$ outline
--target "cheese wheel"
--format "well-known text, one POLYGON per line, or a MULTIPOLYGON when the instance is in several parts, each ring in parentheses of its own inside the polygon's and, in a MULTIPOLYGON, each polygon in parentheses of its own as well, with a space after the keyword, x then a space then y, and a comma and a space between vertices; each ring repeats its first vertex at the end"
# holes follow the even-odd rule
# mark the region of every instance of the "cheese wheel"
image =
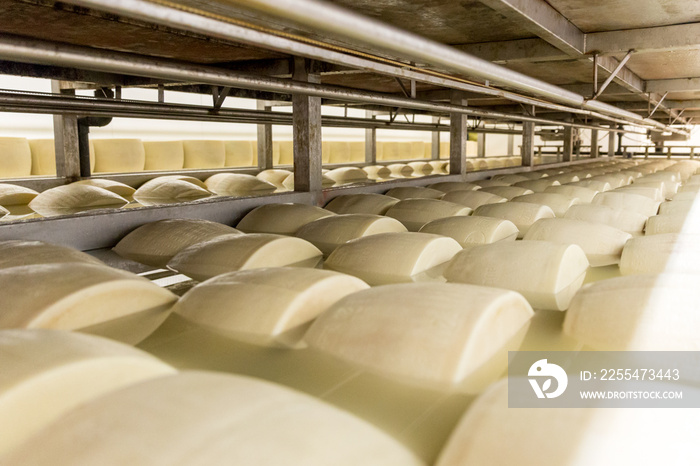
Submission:
POLYGON ((128 204, 127 200, 105 189, 93 186, 72 183, 74 184, 61 186, 49 189, 41 193, 37 196, 29 203, 29 207, 42 216, 67 215, 89 210, 107 208, 118 208, 128 204))
POLYGON ((587 179, 574 183, 569 183, 568 186, 578 186, 587 188, 592 189, 599 192, 604 192, 613 189, 613 187, 610 182, 591 178, 592 179, 587 179))
POLYGON ((490 187, 484 187, 479 191, 497 195, 505 198, 509 200, 515 197, 535 193, 532 190, 520 187, 514 186, 492 186, 490 187))
POLYGON ((664 199, 666 198, 670 198, 677 192, 681 185, 677 182, 659 181, 647 181, 643 178, 635 181, 632 186, 641 187, 653 187, 659 189, 664 199))
POLYGON ((170 260, 179 252, 193 245, 224 235, 241 234, 238 230, 226 225, 205 220, 195 219, 167 219, 145 224, 132 231, 122 239, 112 250, 120 256, 138 262, 160 268, 165 267, 170 260))
POLYGON ((111 180, 94 178, 74 182, 73 184, 80 184, 99 187, 105 189, 125 198, 132 197, 136 190, 132 187, 123 183, 111 180))
POLYGON ((256 141, 224 141, 225 151, 225 167, 251 167, 255 165, 256 161, 255 152, 256 154, 256 141))
POLYGON ((547 177, 535 180, 531 180, 521 181, 514 184, 515 186, 531 190, 535 193, 542 193, 546 191, 549 187, 561 186, 561 183, 552 177, 547 177))
POLYGON ((507 202, 506 198, 490 193, 479 191, 452 191, 445 194, 442 199, 444 201, 455 203, 469 207, 474 210, 482 205, 507 202))
POLYGON ((204 180, 208 190, 216 194, 226 196, 241 196, 264 195, 274 192, 277 188, 275 185, 264 181, 252 175, 231 173, 218 173, 204 180))
POLYGON ((30 146, 28 140, 24 138, 0 137, 0 178, 10 178, 27 177, 31 175, 32 162, 32 158, 30 146))
POLYGON ((590 203, 598 192, 596 190, 579 186, 569 185, 564 185, 560 186, 552 186, 548 187, 543 191, 546 193, 562 194, 571 197, 579 199, 580 203, 590 203))
POLYGON ((433 167, 427 162, 419 161, 421 162, 409 162, 407 165, 413 169, 413 176, 425 176, 429 175, 433 173, 433 167))
MULTIPOLYGON (((293 192, 294 188, 294 174, 292 173, 286 177, 282 183, 283 189, 278 188, 278 191, 288 190, 293 192)), ((336 183, 334 180, 328 177, 324 174, 322 174, 322 187, 325 188, 334 186, 336 183)))
POLYGON ((201 188, 206 189, 206 184, 201 180, 193 176, 183 175, 168 175, 164 176, 159 176, 155 178, 162 181, 175 180, 182 181, 186 181, 197 186, 201 188))
POLYGON ((673 195, 672 198, 673 200, 692 199, 696 198, 700 192, 700 184, 698 185, 685 185, 680 188, 677 194, 673 195))
POLYGON ((296 236, 313 244, 326 256, 330 254, 340 245, 357 238, 381 233, 400 232, 407 232, 406 227, 399 221, 389 217, 367 214, 346 214, 342 215, 335 215, 318 219, 303 226, 297 231, 296 236))
POLYGON ((200 372, 189 372, 148 381, 105 395, 73 411, 9 456, 7 460, 13 464, 52 465, 59 464, 112 466, 137 463, 158 466, 185 464, 327 465, 418 466, 424 463, 395 440, 377 428, 337 408, 332 407, 314 398, 275 384, 248 377, 200 372), (82 439, 78 446, 75 441, 76 437, 82 439))
POLYGON ((498 180, 506 182, 512 185, 516 183, 531 180, 527 177, 523 176, 519 174, 503 174, 499 175, 496 175, 491 178, 494 180, 498 180))
POLYGON ((350 163, 358 163, 365 162, 365 141, 349 141, 350 159, 350 163))
MULTIPOLYGON (((275 143, 278 147, 279 157, 277 161, 275 161, 275 165, 293 165, 294 161, 294 148, 293 141, 280 141, 275 143)), ((330 159, 330 147, 328 142, 322 142, 322 163, 328 163, 330 159)))
POLYGON ((634 177, 631 175, 618 172, 616 173, 610 173, 593 177, 590 179, 597 181, 608 182, 613 189, 621 187, 630 184, 634 181, 634 177))
POLYGON ((488 161, 484 158, 478 158, 476 159, 471 159, 473 160, 474 170, 479 171, 483 170, 487 170, 490 168, 489 165, 488 161))
POLYGON ((649 217, 646 224, 645 235, 653 235, 669 233, 700 234, 700 218, 693 216, 688 216, 681 214, 665 214, 649 217))
POLYGON ((143 144, 145 155, 145 159, 144 170, 181 170, 184 166, 184 149, 182 141, 144 141, 143 144))
POLYGON ((303 226, 317 219, 330 216, 335 214, 332 212, 319 207, 302 204, 268 204, 257 207, 247 214, 237 225, 237 229, 246 233, 271 233, 283 235, 293 235, 303 226))
POLYGON ((0 292, 3 311, 0 315, 0 328, 43 328, 65 330, 78 330, 134 344, 139 342, 151 333, 165 320, 178 296, 134 274, 100 265, 71 262, 39 264, 0 269, 0 292), (28 293, 26 287, 40 282, 40 287, 34 287, 28 293))
POLYGON ((532 171, 528 172, 522 172, 518 173, 518 175, 530 180, 535 180, 548 176, 547 174, 542 172, 543 171, 532 171))
POLYGON ((638 195, 646 197, 660 203, 665 200, 665 196, 662 193, 662 189, 650 186, 643 186, 640 184, 635 183, 635 184, 624 186, 620 188, 616 188, 613 192, 619 192, 638 195))
POLYGON ((424 187, 412 186, 406 186, 404 187, 396 187, 391 189, 385 193, 386 195, 400 200, 411 199, 441 199, 445 193, 441 191, 434 189, 424 187))
POLYGON ((95 172, 136 172, 143 171, 145 166, 145 152, 143 144, 140 139, 97 139, 92 141, 95 153, 95 172))
POLYGON ((700 235, 667 233, 633 238, 625 245, 620 263, 621 275, 671 273, 700 273, 700 235))
POLYGON ((462 182, 440 182, 426 186, 429 188, 441 191, 445 193, 456 191, 475 191, 481 189, 481 187, 472 183, 462 182))
POLYGON ((584 251, 576 244, 562 244, 546 241, 517 241, 515 242, 500 242, 471 248, 458 253, 447 266, 444 275, 448 282, 464 283, 509 289, 521 293, 535 309, 566 310, 574 295, 583 283, 589 264, 584 251))
POLYGON ((537 221, 544 218, 554 218, 555 214, 550 207, 543 205, 524 202, 505 202, 507 203, 488 204, 478 207, 473 214, 475 216, 482 216, 502 219, 511 221, 519 230, 518 238, 522 238, 527 232, 531 225, 537 221))
POLYGON ((424 225, 419 231, 423 233, 431 233, 450 237, 454 239, 465 249, 471 247, 484 244, 488 244, 500 241, 515 241, 518 234, 518 229, 512 222, 495 218, 483 217, 456 216, 434 220, 424 225))
POLYGON ((325 268, 349 274, 360 278, 371 285, 377 285, 417 281, 435 280, 439 277, 445 264, 462 248, 454 239, 426 233, 385 233, 359 238, 339 246, 324 263, 325 268))
POLYGON ((428 162, 433 168, 433 173, 436 174, 444 174, 448 173, 447 167, 448 161, 444 160, 432 160, 428 162))
POLYGON ((571 206, 581 202, 576 198, 561 194, 536 192, 537 193, 514 197, 510 202, 523 202, 542 205, 550 207, 557 217, 562 217, 571 206))
POLYGON ((400 164, 390 164, 386 166, 390 171, 392 177, 401 178, 411 177, 413 174, 413 168, 407 165, 408 164, 404 164, 398 163, 400 164))
POLYGON ((471 391, 475 385, 483 385, 483 380, 476 381, 482 371, 500 373, 488 365, 496 365, 501 372, 507 364, 507 348, 519 345, 533 312, 523 297, 513 292, 478 286, 438 283, 388 285, 357 292, 338 301, 312 324, 304 339, 311 347, 376 373, 399 380, 444 390, 471 391))
POLYGON ((53 139, 37 139, 33 140, 29 140, 29 142, 31 153, 31 175, 46 176, 56 176, 56 170, 55 143, 53 139))
POLYGON ((398 199, 385 195, 370 193, 361 193, 357 194, 340 195, 332 199, 325 207, 326 210, 339 214, 347 214, 360 213, 378 215, 384 215, 389 209, 399 201, 398 199))
POLYGON ((377 180, 378 179, 389 179, 392 174, 390 169, 385 166, 381 165, 373 165, 369 166, 365 166, 361 168, 367 175, 369 179, 377 180))
POLYGON ((183 141, 184 157, 184 168, 189 169, 198 169, 219 168, 224 167, 226 159, 226 149, 223 141, 207 140, 187 140, 183 141))
POLYGON ((600 223, 605 224, 634 235, 642 234, 647 218, 648 217, 639 213, 631 211, 614 208, 602 205, 591 205, 573 205, 566 213, 564 218, 582 220, 595 223, 600 223))
POLYGON ((67 247, 55 245, 38 241, 14 240, 9 240, 5 241, 0 241, 0 269, 4 269, 19 266, 41 264, 64 263, 84 263, 100 265, 104 265, 101 261, 83 252, 67 247))
POLYGON ((561 185, 579 181, 582 179, 575 173, 563 173, 556 175, 550 175, 547 179, 553 183, 558 181, 561 185))
POLYGON ((239 271, 218 276, 194 287, 183 296, 174 308, 174 312, 187 320, 225 337, 261 346, 298 348, 305 347, 301 339, 311 323, 337 301, 349 294, 368 288, 367 284, 355 277, 326 270, 290 268, 281 267, 239 271))
POLYGON ((135 200, 144 205, 156 205, 192 201, 204 198, 209 197, 213 194, 205 189, 189 181, 167 177, 160 177, 149 180, 139 187, 136 191, 133 196, 135 200))
POLYGON ((471 208, 459 204, 433 199, 426 199, 414 198, 400 201, 389 209, 385 215, 396 219, 402 223, 409 231, 417 232, 422 226, 431 221, 441 218, 457 216, 464 216, 468 215, 472 212, 471 208))
MULTIPOLYGON (((698 456, 693 446, 693 439, 699 435, 700 425, 694 410, 672 409, 551 408, 509 408, 508 380, 504 379, 496 383, 476 400, 456 427, 441 454, 435 466, 532 466, 551 465, 564 466, 607 465, 630 466, 660 464, 686 464, 697 460, 698 456), (508 439, 508 445, 504 447, 504 439, 508 439)), ((681 389, 690 393, 695 390, 688 386, 657 386, 661 390, 681 389)))
POLYGON ((490 187, 511 186, 513 183, 506 180, 498 179, 494 178, 492 179, 488 179, 476 180, 472 182, 474 184, 483 188, 490 187))
POLYGON ((485 159, 488 168, 491 169, 502 168, 507 166, 506 161, 504 158, 498 157, 489 157, 485 159))
POLYGON ((564 322, 564 332, 592 349, 610 351, 698 351, 700 347, 697 337, 700 327, 700 290, 697 285, 697 275, 671 274, 655 275, 631 275, 604 280, 587 285, 575 296, 564 322))
POLYGON ((367 173, 360 168, 352 167, 341 167, 329 171, 325 176, 338 183, 347 183, 360 182, 367 181, 368 177, 367 173))
POLYGON ((322 259, 322 252, 310 243, 299 238, 273 234, 236 234, 219 236, 210 240, 198 243, 183 250, 173 257, 168 264, 168 268, 183 274, 197 281, 203 281, 221 274, 242 270, 269 267, 316 267, 322 259))
POLYGON ((289 176, 294 174, 291 171, 282 169, 267 169, 269 170, 264 170, 257 174, 256 176, 260 179, 276 186, 279 188, 284 188, 283 181, 289 176))
POLYGON ((575 244, 581 247, 585 253, 589 262, 592 267, 597 267, 615 264, 619 263, 624 245, 632 236, 628 233, 604 224, 565 218, 557 218, 553 219, 543 219, 533 224, 523 239, 528 240, 549 241, 564 244, 575 244))
POLYGON ((646 181, 661 181, 675 183, 681 181, 680 173, 671 171, 657 171, 657 172, 645 176, 644 179, 646 181))
POLYGON ((597 205, 605 205, 617 209, 630 211, 639 213, 647 217, 658 214, 660 202, 637 194, 629 194, 618 191, 611 191, 609 192, 601 192, 594 197, 592 204, 597 205))
POLYGON ((675 200, 661 203, 659 207, 659 214, 670 215, 688 215, 692 210, 697 211, 700 207, 697 207, 700 203, 696 204, 695 200, 675 200))
POLYGON ((69 332, 46 330, 1 330, 0 335, 0 365, 3 369, 0 376, 0 457, 22 443, 65 413, 86 402, 107 393, 149 379, 175 373, 173 368, 144 352, 129 346, 98 337, 69 332))
POLYGON ((0 183, 0 206, 8 206, 27 205, 40 193, 31 189, 21 186, 10 184, 0 183))

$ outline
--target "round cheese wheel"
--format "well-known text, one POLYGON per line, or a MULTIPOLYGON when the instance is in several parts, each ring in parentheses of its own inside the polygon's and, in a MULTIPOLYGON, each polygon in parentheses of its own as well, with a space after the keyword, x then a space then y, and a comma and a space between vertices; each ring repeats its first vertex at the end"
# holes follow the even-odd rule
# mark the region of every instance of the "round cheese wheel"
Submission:
POLYGON ((350 155, 350 163, 360 163, 365 162, 365 141, 349 141, 350 155))
POLYGON ((506 182, 510 185, 520 182, 528 181, 528 178, 519 174, 502 174, 500 175, 496 175, 491 178, 494 180, 498 180, 506 182))
POLYGON ((92 141, 95 153, 95 163, 94 172, 136 172, 143 171, 145 166, 145 151, 142 141, 138 139, 97 139, 92 141))
POLYGON ((503 197, 509 200, 517 196, 535 193, 532 190, 516 186, 492 186, 488 187, 484 187, 479 191, 494 194, 503 197))
POLYGON ((510 202, 523 202, 542 205, 545 206, 550 207, 557 217, 563 217, 568 209, 574 204, 578 204, 581 202, 576 198, 561 194, 537 192, 536 193, 514 197, 510 202))
POLYGON ((189 169, 202 169, 219 168, 224 167, 226 159, 226 153, 225 146, 223 141, 205 140, 189 140, 183 141, 184 157, 184 168, 189 169))
POLYGON ((123 183, 111 180, 94 178, 74 182, 73 184, 80 184, 99 187, 105 189, 125 198, 132 197, 136 190, 132 187, 123 183))
POLYGON ((145 154, 145 163, 144 170, 180 170, 184 168, 184 162, 185 158, 184 151, 184 147, 182 141, 145 141, 143 143, 145 154))
POLYGON ((328 163, 349 163, 351 160, 351 156, 350 143, 345 141, 329 141, 328 148, 329 154, 328 159, 328 163))
POLYGON ((693 216, 688 216, 681 214, 666 214, 649 217, 646 224, 645 235, 653 235, 669 233, 700 234, 700 218, 693 216))
POLYGON ((228 173, 218 173, 204 180, 208 190, 216 194, 227 196, 240 196, 262 195, 274 192, 278 188, 274 185, 264 181, 252 175, 228 173))
POLYGON ((433 168, 428 162, 422 161, 418 161, 416 162, 409 162, 407 165, 413 169, 413 176, 425 176, 429 175, 433 173, 433 168))
POLYGON ((697 211, 700 207, 697 207, 700 203, 696 205, 695 200, 675 200, 661 203, 659 207, 659 214, 670 215, 687 215, 693 210, 697 211))
POLYGON ((480 191, 452 191, 445 194, 442 199, 444 201, 455 203, 469 207, 474 210, 480 206, 487 204, 502 203, 508 200, 504 197, 489 193, 480 191))
POLYGON ((246 233, 271 233, 285 235, 293 235, 303 226, 317 219, 330 216, 335 214, 332 212, 319 207, 302 204, 268 204, 257 207, 247 214, 237 225, 237 229, 246 233))
POLYGON ((392 177, 398 178, 402 178, 411 177, 413 174, 413 168, 406 164, 400 163, 390 164, 386 167, 390 170, 392 177))
POLYGON ((256 141, 225 141, 225 160, 224 167, 250 167, 255 165, 256 161, 256 141))
POLYGON ((12 178, 27 177, 31 175, 32 169, 32 158, 30 146, 28 140, 24 138, 0 137, 0 178, 12 178))
POLYGON ((0 241, 0 269, 4 269, 19 266, 41 264, 64 263, 84 263, 100 265, 104 265, 101 261, 83 252, 67 247, 55 245, 38 241, 12 240, 0 241))
POLYGON ((564 185, 560 186, 552 186, 548 187, 543 191, 546 193, 551 193, 560 194, 579 199, 580 203, 590 203, 598 192, 596 190, 579 186, 569 185, 564 185))
POLYGON ((514 183, 508 181, 497 178, 492 179, 486 179, 473 181, 472 183, 482 188, 491 187, 510 186, 514 183))
POLYGON ((527 232, 530 227, 537 221, 544 218, 554 218, 555 214, 550 207, 543 205, 524 202, 507 202, 503 203, 486 204, 479 207, 474 211, 473 216, 480 216, 497 218, 511 221, 519 230, 518 238, 522 238, 527 232))
POLYGON ((150 180, 139 187, 136 191, 133 196, 135 200, 144 205, 155 205, 192 201, 212 196, 211 192, 188 180, 179 179, 171 177, 159 177, 150 180))
POLYGON ((641 214, 636 212, 618 209, 602 205, 591 205, 574 205, 567 211, 564 217, 567 218, 605 224, 634 235, 640 235, 644 229, 647 217, 641 214))
POLYGON ((428 189, 429 188, 441 191, 445 193, 456 191, 475 191, 481 189, 480 186, 472 183, 462 182, 439 182, 428 185, 428 189))
POLYGON ((29 142, 31 153, 31 175, 46 176, 56 176, 56 170, 55 144, 53 139, 38 139, 34 140, 29 140, 29 142))
POLYGON ((293 172, 288 170, 280 169, 270 169, 262 171, 256 175, 259 179, 270 183, 280 188, 284 188, 283 182, 291 175, 293 176, 293 172))
POLYGON ((56 187, 49 189, 41 193, 37 196, 29 203, 29 207, 42 216, 67 215, 89 210, 107 208, 118 208, 128 204, 129 201, 120 196, 100 187, 71 183, 73 184, 56 187))
POLYGON ((471 208, 458 204, 435 199, 417 198, 410 198, 401 201, 390 208, 385 215, 398 220, 410 231, 418 231, 422 226, 431 221, 441 218, 456 216, 464 216, 468 215, 472 212, 471 208))
POLYGON ((390 196, 372 193, 361 193, 357 194, 340 195, 333 198, 325 207, 326 210, 339 214, 349 214, 358 213, 378 215, 384 215, 392 206, 396 204, 399 200, 390 196))
POLYGON ((360 182, 367 181, 368 177, 367 173, 360 168, 352 167, 341 167, 328 171, 325 176, 338 183, 347 183, 360 182))
POLYGON ((6 207, 10 206, 27 205, 40 193, 31 189, 16 185, 11 184, 1 183, 0 186, 0 206, 6 207))
POLYGON ((365 166, 361 168, 367 175, 369 179, 377 180, 378 179, 389 179, 392 174, 390 169, 385 166, 381 165, 374 165, 370 166, 365 166))
POLYGON ((485 217, 459 216, 442 218, 426 223, 419 231, 423 233, 431 233, 450 237, 456 240, 464 248, 501 241, 515 241, 518 234, 518 229, 513 223, 507 220, 485 217))
POLYGON ((671 273, 700 273, 700 235, 667 233, 634 238, 627 242, 622 253, 620 267, 621 275, 671 273))
POLYGON ((547 177, 535 180, 531 180, 521 181, 514 184, 514 186, 523 188, 528 189, 536 193, 541 193, 545 192, 548 188, 553 187, 561 186, 561 183, 552 177, 547 177))
POLYGON ((385 195, 401 200, 410 199, 439 199, 443 197, 445 193, 441 191, 434 189, 424 187, 412 186, 407 186, 403 187, 399 187, 393 188, 386 192, 385 195))

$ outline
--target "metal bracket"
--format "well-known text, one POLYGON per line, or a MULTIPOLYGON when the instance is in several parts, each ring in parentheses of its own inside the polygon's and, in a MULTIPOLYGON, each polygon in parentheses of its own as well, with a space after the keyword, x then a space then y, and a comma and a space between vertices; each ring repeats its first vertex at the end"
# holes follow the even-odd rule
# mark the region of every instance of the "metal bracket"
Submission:
POLYGON ((218 86, 213 86, 212 88, 213 106, 214 110, 219 110, 222 106, 231 89, 230 87, 223 87, 220 91, 218 86))
MULTIPOLYGON (((596 100, 604 91, 615 78, 629 60, 634 52, 634 49, 631 49, 619 63, 615 69, 606 80, 594 94, 590 100, 596 100)), ((596 61, 596 73, 597 71, 597 59, 596 61)))
POLYGON ((402 92, 406 98, 411 98, 411 94, 410 92, 403 83, 398 77, 394 77, 395 80, 399 85, 402 91, 402 92))
MULTIPOLYGON (((667 96, 669 92, 667 91, 659 100, 654 108, 649 113, 647 117, 647 118, 651 118, 651 117, 656 111, 667 96)), ((651 103, 650 99, 649 102, 650 103, 651 103)))

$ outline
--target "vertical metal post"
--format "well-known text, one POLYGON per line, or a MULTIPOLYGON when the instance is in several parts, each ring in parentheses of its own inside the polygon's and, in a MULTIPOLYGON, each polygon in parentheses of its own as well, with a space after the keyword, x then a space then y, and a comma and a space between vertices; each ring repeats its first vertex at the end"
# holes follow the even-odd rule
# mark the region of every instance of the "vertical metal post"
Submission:
MULTIPOLYGON (((295 191, 310 192, 315 194, 315 203, 321 202, 322 180, 321 98, 302 95, 293 95, 293 141, 294 179, 295 191)), ((315 72, 312 68, 314 64, 311 60, 295 57, 294 66, 293 80, 312 83, 320 83, 320 73, 315 72)))
POLYGON ((477 136, 477 157, 482 158, 486 157, 486 133, 478 133, 477 136))
POLYGON ((534 122, 523 122, 523 133, 522 150, 521 154, 522 158, 522 166, 527 166, 531 167, 534 166, 534 149, 535 131, 535 127, 534 122))
MULTIPOLYGON (((68 182, 80 180, 80 163, 79 136, 77 116, 71 115, 54 115, 53 118, 55 151, 56 163, 56 172, 58 177, 65 177, 68 182)), ((59 93, 67 95, 75 95, 74 89, 64 89, 60 81, 52 80, 51 83, 52 93, 59 93)))
MULTIPOLYGON (((273 168, 273 148, 272 125, 268 123, 269 124, 261 124, 257 125, 257 166, 260 171, 273 168)), ((257 109, 272 112, 272 107, 269 102, 261 101, 257 101, 257 109)))
MULTIPOLYGON (((466 172, 466 152, 467 130, 467 115, 459 113, 450 113, 450 174, 458 174, 464 176, 466 172)), ((457 91, 452 91, 451 96, 451 103, 457 105, 465 105, 466 101, 462 97, 461 93, 457 91)))
POLYGON ((611 124, 610 126, 611 130, 608 135, 608 151, 607 156, 612 158, 615 154, 615 135, 616 133, 612 131, 616 128, 616 124, 611 124))
POLYGON ((600 156, 599 151, 598 142, 599 134, 597 129, 593 129, 592 131, 591 129, 591 141, 590 158, 597 158, 600 156))
POLYGON ((564 129, 564 136, 563 153, 562 162, 570 162, 572 159, 574 141, 573 126, 566 126, 564 129))
POLYGON ((514 156, 514 145, 515 139, 513 134, 508 134, 507 137, 507 155, 510 156, 514 156))
MULTIPOLYGON (((440 131, 433 131, 431 134, 431 159, 436 160, 440 158, 440 131)), ((432 117, 432 122, 436 124, 441 120, 437 117, 432 117)))
MULTIPOLYGON (((365 130, 365 163, 369 165, 375 165, 377 157, 377 147, 376 128, 369 128, 365 130)), ((376 119, 376 114, 372 111, 366 111, 366 117, 369 118, 376 119)))

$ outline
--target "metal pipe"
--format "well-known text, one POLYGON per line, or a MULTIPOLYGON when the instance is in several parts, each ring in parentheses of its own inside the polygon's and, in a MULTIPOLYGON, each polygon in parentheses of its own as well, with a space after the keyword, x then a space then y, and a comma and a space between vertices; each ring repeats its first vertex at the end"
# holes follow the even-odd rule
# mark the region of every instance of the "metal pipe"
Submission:
POLYGON ((474 116, 504 120, 529 121, 537 123, 567 126, 579 126, 572 123, 507 113, 483 110, 477 110, 465 106, 397 97, 374 92, 260 76, 237 73, 213 67, 200 66, 164 59, 137 56, 130 54, 92 49, 87 47, 58 44, 46 41, 16 37, 0 36, 0 58, 13 61, 62 66, 71 66, 76 68, 149 77, 159 79, 182 81, 290 94, 300 94, 338 100, 344 100, 378 104, 394 107, 464 114, 474 116))
MULTIPOLYGON (((382 51, 398 54, 401 58, 434 66, 457 74, 476 77, 572 107, 589 110, 622 119, 659 130, 686 133, 608 104, 587 100, 580 95, 476 57, 447 45, 439 43, 333 5, 315 0, 229 0, 246 9, 284 19, 288 19, 338 37, 360 42, 366 46, 379 47, 382 51)), ((259 32, 178 9, 176 4, 169 6, 159 5, 143 0, 71 0, 70 3, 202 33, 206 35, 269 48, 293 54, 351 66, 359 58, 344 54, 332 58, 333 52, 326 49, 310 51, 307 44, 294 41, 283 42, 280 37, 269 36, 263 38, 259 32)), ((404 77, 421 81, 419 73, 404 73, 404 77)), ((470 85, 474 92, 488 93, 483 87, 470 85)), ((445 87, 460 88, 445 82, 445 87)))

